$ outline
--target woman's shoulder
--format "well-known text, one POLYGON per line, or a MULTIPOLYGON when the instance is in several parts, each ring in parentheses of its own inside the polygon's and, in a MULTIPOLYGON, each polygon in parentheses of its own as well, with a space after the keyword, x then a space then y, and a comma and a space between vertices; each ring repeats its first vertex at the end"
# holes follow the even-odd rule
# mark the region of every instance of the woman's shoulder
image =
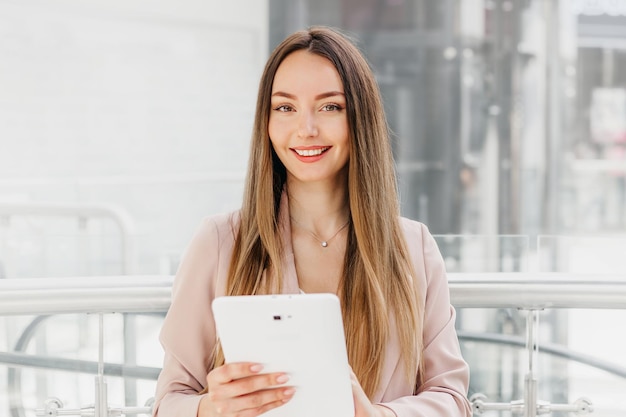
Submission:
POLYGON ((239 218, 240 210, 232 211, 231 212, 221 213, 205 216, 202 220, 195 236, 203 240, 217 241, 221 242, 226 241, 234 241, 239 223, 239 218))
POLYGON ((421 265, 436 263, 440 263, 442 261, 440 252, 436 240, 424 223, 403 217, 400 217, 400 228, 402 229, 409 253, 414 262, 416 269, 421 265))
POLYGON ((203 218, 196 230, 193 237, 183 252, 175 283, 177 288, 184 282, 194 283, 204 285, 221 281, 225 273, 234 244, 236 235, 235 231, 238 224, 239 214, 235 212, 211 215, 203 218), (214 276, 214 280, 206 280, 206 276, 214 276))
POLYGON ((413 239, 418 238, 421 240, 425 235, 429 235, 430 233, 427 226, 423 223, 419 221, 400 216, 399 219, 399 223, 400 227, 404 233, 406 238, 411 238, 413 239))

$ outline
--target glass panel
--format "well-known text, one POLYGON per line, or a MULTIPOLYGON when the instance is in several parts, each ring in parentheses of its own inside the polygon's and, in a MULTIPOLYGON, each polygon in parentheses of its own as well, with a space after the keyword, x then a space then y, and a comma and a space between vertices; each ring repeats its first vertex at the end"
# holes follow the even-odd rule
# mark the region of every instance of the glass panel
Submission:
POLYGON ((529 236, 506 235, 494 236, 470 235, 433 235, 445 260, 447 272, 522 272, 529 271, 529 236))
MULTIPOLYGON (((612 325, 626 321, 626 311, 569 309, 549 316, 545 327, 551 331, 546 333, 546 342, 556 344, 572 354, 584 358, 587 363, 574 361, 567 362, 560 373, 568 382, 570 400, 578 396, 584 396, 593 400, 599 415, 615 416, 622 415, 626 410, 624 403, 616 393, 626 388, 626 369, 624 365, 623 354, 626 344, 620 332, 612 331, 612 325)), ((626 266, 623 260, 626 249, 626 236, 621 235, 595 236, 550 236, 542 235, 537 238, 538 267, 540 272, 552 272, 571 273, 573 279, 578 274, 584 274, 592 280, 614 280, 622 283, 626 278, 626 266)))
MULTIPOLYGON (((591 399, 594 404, 594 414, 603 417, 620 417, 626 415, 626 403, 623 398, 626 391, 626 368, 624 364, 623 353, 626 348, 626 343, 613 343, 606 339, 606 334, 595 331, 590 333, 586 333, 585 338, 588 347, 590 339, 594 341, 594 348, 580 353, 589 355, 596 361, 600 361, 608 370, 602 369, 579 362, 569 360, 562 366, 566 371, 569 400, 573 401, 578 398, 585 397, 591 399)), ((584 320, 593 320, 603 317, 605 323, 618 322, 623 323, 626 318, 626 312, 622 311, 616 312, 582 312, 572 311, 570 317, 572 321, 579 320, 584 316, 584 320)), ((597 325, 603 321, 596 321, 596 328, 603 328, 597 325)), ((581 344, 573 342, 576 346, 581 344)), ((574 337, 580 337, 580 334, 574 337)))
MULTIPOLYGON (((626 318, 626 311, 566 310, 544 310, 539 315, 539 349, 538 362, 535 367, 535 376, 538 381, 538 400, 552 404, 571 405, 583 398, 592 401, 595 415, 604 417, 621 417, 626 411, 626 406, 620 393, 626 389, 626 368, 623 364, 623 352, 626 346, 621 335, 616 338, 605 323, 622 323, 626 318)), ((527 312, 510 309, 500 309, 496 311, 481 309, 463 309, 458 322, 460 342, 464 356, 471 366, 470 396, 480 393, 486 396, 486 401, 507 403, 524 399, 524 381, 528 371, 528 353, 525 346, 525 320, 527 312)), ((568 412, 553 412, 554 416, 570 416, 568 412)), ((504 416, 510 416, 510 412, 500 412, 504 416)))
MULTIPOLYGON (((100 333, 98 314, 0 317, 0 332, 7 337, 0 347, 3 359, 0 368, 0 414, 15 416, 34 416, 37 409, 44 408, 45 401, 53 397, 58 398, 66 410, 93 406, 95 399, 95 385, 99 359, 100 333), (20 364, 11 368, 9 363, 20 364)), ((156 379, 162 363, 162 352, 158 343, 158 334, 163 315, 152 315, 108 314, 103 317, 103 355, 105 380, 107 384, 108 402, 112 408, 144 406, 154 394, 156 379)))
POLYGON ((539 272, 565 272, 595 274, 626 274, 626 264, 623 259, 626 252, 626 235, 592 236, 553 236, 541 235, 537 237, 538 268, 539 272))

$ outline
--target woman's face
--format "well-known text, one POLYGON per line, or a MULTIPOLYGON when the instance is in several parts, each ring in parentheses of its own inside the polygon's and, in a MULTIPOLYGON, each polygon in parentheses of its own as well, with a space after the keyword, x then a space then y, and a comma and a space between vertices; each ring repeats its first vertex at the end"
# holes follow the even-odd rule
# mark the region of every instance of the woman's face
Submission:
POLYGON ((279 66, 275 76, 272 88, 271 105, 268 130, 271 142, 276 153, 286 168, 291 180, 306 182, 337 180, 347 164, 349 157, 348 123, 346 112, 346 101, 340 76, 332 63, 324 57, 302 50, 289 54, 279 66))

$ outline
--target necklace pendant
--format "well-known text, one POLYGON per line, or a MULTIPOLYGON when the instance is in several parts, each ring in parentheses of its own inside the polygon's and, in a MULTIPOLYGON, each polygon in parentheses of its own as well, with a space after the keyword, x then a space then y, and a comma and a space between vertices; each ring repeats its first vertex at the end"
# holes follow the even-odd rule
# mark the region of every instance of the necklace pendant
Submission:
POLYGON ((322 241, 321 244, 322 247, 326 248, 328 245, 327 241, 322 241))

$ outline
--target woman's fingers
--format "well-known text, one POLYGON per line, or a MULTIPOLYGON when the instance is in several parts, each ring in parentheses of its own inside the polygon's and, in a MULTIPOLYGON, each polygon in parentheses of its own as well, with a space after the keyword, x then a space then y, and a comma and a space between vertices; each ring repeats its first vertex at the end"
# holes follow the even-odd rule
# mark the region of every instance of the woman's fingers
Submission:
POLYGON ((217 416, 224 416, 253 417, 284 404, 292 398, 295 391, 293 387, 283 386, 290 380, 286 373, 262 373, 263 367, 257 363, 245 363, 233 363, 224 365, 213 370, 207 375, 208 393, 202 402, 207 407, 207 411, 211 410, 208 414, 200 413, 200 415, 217 416))
POLYGON ((272 388, 283 384, 288 381, 288 377, 284 374, 265 374, 247 377, 232 381, 230 383, 216 386, 209 388, 209 395, 212 400, 221 400, 231 398, 244 396, 248 394, 272 388))
POLYGON ((257 415, 270 409, 275 408, 285 403, 290 400, 295 392, 294 388, 288 387, 283 388, 276 388, 259 391, 226 400, 214 400, 215 408, 219 415, 235 415, 246 414, 257 415))
POLYGON ((262 414, 270 410, 278 407, 281 406, 291 399, 292 395, 293 396, 293 392, 289 397, 284 399, 265 404, 265 405, 255 411, 259 414, 254 414, 255 416, 258 415, 262 414))
POLYGON ((225 384, 234 380, 257 374, 263 370, 263 366, 257 363, 243 362, 232 363, 221 366, 212 370, 207 377, 207 382, 211 383, 212 382, 218 384, 225 384))
POLYGON ((282 385, 289 381, 289 377, 284 373, 278 373, 258 374, 259 370, 252 365, 242 364, 230 364, 234 366, 227 365, 216 369, 215 375, 210 374, 207 378, 209 389, 209 393, 212 400, 219 400, 236 397, 282 385), (230 367, 232 369, 221 369, 230 367))

